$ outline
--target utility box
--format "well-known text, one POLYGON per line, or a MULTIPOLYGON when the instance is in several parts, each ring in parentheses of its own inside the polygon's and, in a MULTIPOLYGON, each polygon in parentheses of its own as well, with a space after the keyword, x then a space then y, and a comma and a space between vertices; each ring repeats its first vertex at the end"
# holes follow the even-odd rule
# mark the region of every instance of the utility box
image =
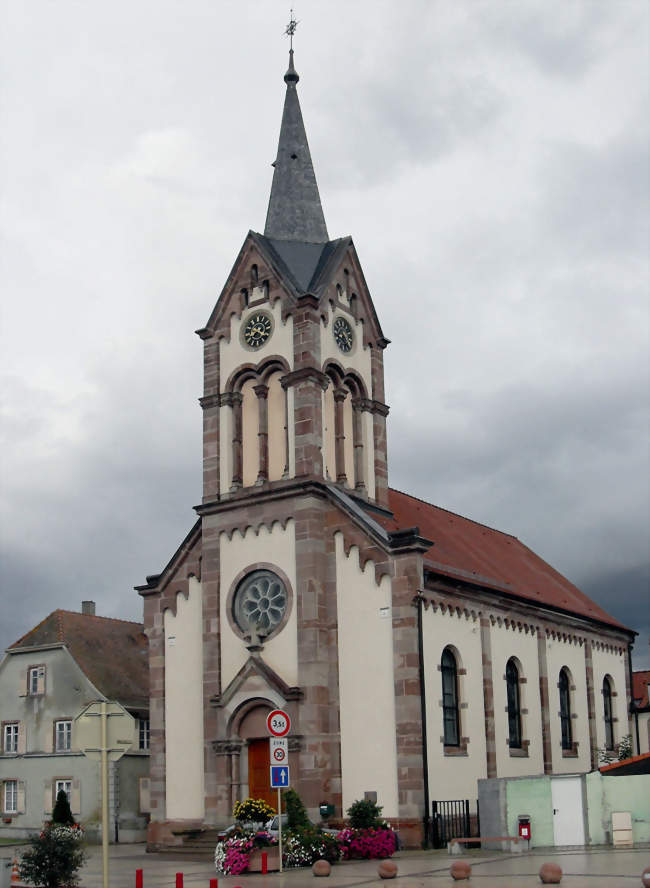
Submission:
POLYGON ((518 815, 518 834, 519 838, 527 840, 530 845, 531 833, 531 819, 530 815, 518 815))
POLYGON ((627 812, 612 812, 612 821, 613 843, 615 847, 633 847, 633 841, 632 820, 631 813, 627 812))

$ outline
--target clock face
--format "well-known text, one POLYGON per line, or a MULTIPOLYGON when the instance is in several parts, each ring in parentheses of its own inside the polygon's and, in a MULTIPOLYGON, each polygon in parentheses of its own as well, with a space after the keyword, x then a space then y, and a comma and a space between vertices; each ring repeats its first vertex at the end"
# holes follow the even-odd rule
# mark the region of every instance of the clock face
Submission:
POLYGON ((246 345, 253 349, 259 349, 270 338, 273 327, 271 318, 265 313, 261 312, 257 312, 250 317, 245 326, 243 334, 243 338, 246 345))
POLYGON ((351 327, 347 320, 343 317, 339 317, 334 321, 333 328, 333 333, 336 344, 342 352, 347 353, 351 351, 354 339, 354 335, 351 327))

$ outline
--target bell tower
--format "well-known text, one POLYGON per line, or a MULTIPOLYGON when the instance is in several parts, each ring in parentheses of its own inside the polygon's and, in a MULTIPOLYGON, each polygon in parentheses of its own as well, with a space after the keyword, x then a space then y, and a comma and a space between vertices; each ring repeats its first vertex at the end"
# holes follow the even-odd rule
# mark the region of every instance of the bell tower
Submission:
POLYGON ((387 507, 386 407, 384 403, 383 350, 388 343, 381 330, 351 237, 329 239, 297 92, 298 75, 291 50, 285 75, 286 93, 264 234, 249 232, 206 326, 197 332, 204 342, 203 445, 203 504, 304 478, 334 484, 355 495, 387 507))

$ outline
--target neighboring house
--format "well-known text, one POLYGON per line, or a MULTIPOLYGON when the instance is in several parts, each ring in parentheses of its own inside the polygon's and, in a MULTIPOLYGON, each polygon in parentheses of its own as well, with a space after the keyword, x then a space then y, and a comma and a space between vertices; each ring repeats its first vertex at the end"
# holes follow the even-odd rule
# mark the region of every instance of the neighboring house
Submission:
POLYGON ((100 700, 118 701, 137 719, 135 746, 118 762, 109 766, 111 841, 137 841, 144 837, 148 820, 149 736, 148 668, 148 647, 142 624, 96 616, 94 602, 82 602, 82 614, 58 609, 7 649, 0 666, 0 781, 2 816, 0 837, 23 837, 42 828, 43 822, 49 820, 58 790, 66 790, 74 817, 86 827, 90 839, 100 836, 100 766, 73 747, 73 720, 89 702, 100 700))
MULTIPOLYGON (((597 748, 612 747, 628 732, 629 648, 636 636, 515 537, 389 488, 383 358, 387 344, 352 238, 329 239, 301 114, 291 53, 282 123, 264 234, 249 232, 205 327, 197 331, 204 344, 203 430, 203 496, 196 523, 163 570, 140 587, 151 662, 152 761, 150 847, 178 843, 181 831, 231 822, 233 801, 249 794, 276 802, 269 785, 268 713, 275 708, 288 710, 293 724, 288 739, 291 782, 315 820, 321 803, 331 803, 340 818, 355 799, 375 798, 408 845, 420 845, 434 800, 476 799, 478 779, 506 776, 581 774, 597 766, 597 748)), ((414 316, 411 334, 430 337, 433 362, 409 383, 421 390, 424 411, 435 379, 435 341, 448 335, 440 311, 433 331, 414 316)), ((471 347, 471 328, 458 351, 471 347)), ((423 306, 435 297, 423 291, 423 306)))
POLYGON ((633 671, 632 676, 632 700, 630 722, 630 729, 632 736, 633 749, 639 754, 650 752, 650 703, 649 698, 650 670, 646 671, 633 671))

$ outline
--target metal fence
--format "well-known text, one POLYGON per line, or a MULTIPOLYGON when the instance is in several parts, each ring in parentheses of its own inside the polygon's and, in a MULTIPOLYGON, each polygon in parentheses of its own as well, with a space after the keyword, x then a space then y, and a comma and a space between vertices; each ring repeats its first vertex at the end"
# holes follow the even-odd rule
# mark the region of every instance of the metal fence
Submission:
POLYGON ((470 814, 470 800, 437 800, 432 802, 431 835, 431 845, 435 848, 444 848, 452 838, 469 838, 480 835, 480 828, 478 802, 476 804, 476 814, 470 814))

